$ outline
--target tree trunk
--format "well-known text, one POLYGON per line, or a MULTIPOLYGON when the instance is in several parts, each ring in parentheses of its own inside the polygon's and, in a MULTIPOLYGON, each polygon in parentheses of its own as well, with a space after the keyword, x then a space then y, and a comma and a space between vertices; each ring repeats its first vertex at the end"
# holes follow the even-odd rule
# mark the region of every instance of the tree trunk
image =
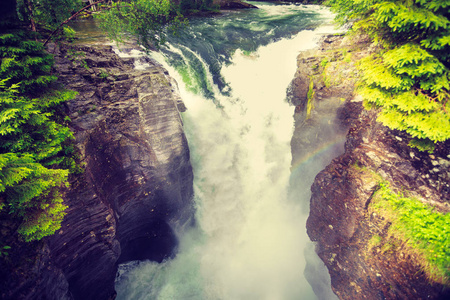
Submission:
POLYGON ((30 21, 31 30, 34 32, 38 31, 36 29, 36 27, 34 17, 33 15, 32 4, 30 0, 25 0, 26 6, 28 13, 30 21))

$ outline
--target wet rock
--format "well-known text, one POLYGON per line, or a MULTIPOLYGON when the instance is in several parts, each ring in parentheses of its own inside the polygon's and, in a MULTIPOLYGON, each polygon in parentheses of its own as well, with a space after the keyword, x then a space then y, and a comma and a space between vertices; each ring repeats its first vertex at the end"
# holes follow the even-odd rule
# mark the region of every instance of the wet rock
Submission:
POLYGON ((145 70, 135 70, 132 63, 122 61, 109 46, 84 47, 53 46, 50 50, 56 55, 56 72, 60 73, 59 80, 66 88, 79 92, 76 98, 66 103, 67 114, 72 118, 71 126, 74 133, 81 164, 85 167, 82 174, 70 177, 71 184, 64 197, 66 203, 69 207, 61 228, 56 234, 45 239, 43 245, 46 250, 37 255, 37 259, 42 262, 42 267, 30 271, 20 288, 31 287, 19 299, 111 299, 115 298, 114 283, 118 263, 139 259, 160 261, 173 255, 177 242, 174 232, 190 224, 193 213, 193 177, 188 148, 179 109, 184 107, 171 78, 162 67, 153 62, 145 70))
MULTIPOLYGON (((345 146, 345 153, 335 159, 321 172, 317 175, 311 189, 310 215, 307 221, 307 233, 316 244, 316 251, 327 267, 330 274, 333 291, 341 299, 448 299, 450 291, 438 283, 428 280, 414 256, 401 241, 396 240, 391 246, 387 244, 382 248, 369 248, 369 241, 374 234, 379 235, 381 239, 385 239, 389 226, 382 215, 369 213, 368 209, 374 192, 378 185, 374 177, 360 170, 373 170, 396 191, 410 190, 410 195, 431 205, 444 213, 450 210, 450 195, 445 187, 448 182, 449 167, 448 163, 449 143, 439 144, 432 156, 408 147, 409 137, 400 132, 390 130, 376 121, 377 115, 376 111, 363 110, 361 101, 355 98, 349 97, 338 113, 339 124, 349 125, 345 146)), ((337 92, 332 83, 324 94, 332 94, 337 92)), ((329 50, 333 43, 326 43, 322 45, 329 50)), ((334 75, 339 76, 338 69, 334 69, 334 75)), ((351 52, 359 56, 365 54, 363 49, 360 54, 351 52)))
POLYGON ((239 0, 220 0, 219 3, 220 9, 254 9, 259 7, 253 5, 249 3, 243 2, 239 0))
POLYGON ((346 99, 353 100, 353 91, 351 87, 354 83, 355 77, 348 76, 339 80, 337 75, 340 70, 351 70, 355 68, 353 60, 347 63, 342 60, 342 53, 338 50, 343 40, 342 36, 325 36, 322 40, 323 47, 303 52, 297 57, 297 71, 288 89, 288 100, 296 107, 294 116, 295 124, 293 137, 291 141, 292 165, 297 165, 307 157, 318 144, 325 148, 334 144, 343 144, 348 127, 347 116, 357 113, 358 109, 351 101, 345 102, 346 99), (329 84, 327 78, 333 78, 334 84, 329 84))

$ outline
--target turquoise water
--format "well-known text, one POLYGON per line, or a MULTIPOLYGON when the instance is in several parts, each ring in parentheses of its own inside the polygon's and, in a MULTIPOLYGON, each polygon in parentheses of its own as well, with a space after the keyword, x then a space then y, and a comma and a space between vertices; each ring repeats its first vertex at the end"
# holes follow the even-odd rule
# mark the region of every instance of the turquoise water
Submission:
MULTIPOLYGON (((313 247, 305 232, 307 213, 302 208, 310 195, 305 195, 302 200, 288 195, 291 163, 290 141, 293 131, 293 108, 286 100, 286 90, 296 70, 296 58, 299 52, 314 47, 321 33, 333 31, 333 27, 323 27, 330 19, 330 13, 317 6, 256 4, 260 9, 225 13, 221 16, 190 19, 190 25, 176 37, 170 37, 169 42, 160 53, 152 53, 153 57, 166 67, 178 83, 180 94, 188 109, 182 116, 191 151, 191 161, 193 166, 196 210, 196 227, 187 229, 177 229, 180 242, 179 250, 175 258, 159 264, 154 262, 132 262, 120 266, 116 283, 117 299, 200 300, 292 300, 317 298, 304 275, 306 263, 304 252, 313 247)), ((309 177, 304 181, 311 181, 315 174, 306 173, 309 177)))
POLYGON ((252 2, 261 9, 244 10, 225 13, 220 17, 193 18, 189 20, 190 26, 175 37, 169 37, 169 43, 176 46, 176 50, 172 48, 164 51, 167 55, 169 64, 176 68, 187 82, 188 87, 197 93, 201 93, 212 98, 213 94, 206 78, 210 74, 222 93, 228 91, 228 87, 220 72, 222 67, 231 63, 231 58, 237 49, 249 55, 259 48, 284 38, 291 38, 303 30, 311 30, 323 23, 323 15, 318 7, 313 8, 299 5, 277 5, 259 2, 252 2), (200 58, 208 66, 205 70, 200 58))

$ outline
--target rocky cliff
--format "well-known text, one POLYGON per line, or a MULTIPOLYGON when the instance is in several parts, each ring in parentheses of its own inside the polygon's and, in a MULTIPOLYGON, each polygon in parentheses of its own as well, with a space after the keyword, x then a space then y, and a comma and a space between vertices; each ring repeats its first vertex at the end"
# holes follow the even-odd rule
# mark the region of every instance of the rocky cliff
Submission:
POLYGON ((110 46, 88 46, 57 47, 53 45, 49 49, 56 56, 56 70, 63 85, 78 92, 78 96, 67 103, 66 108, 75 136, 75 143, 83 169, 82 173, 71 178, 71 185, 65 194, 65 202, 69 207, 61 229, 54 235, 37 244, 28 247, 38 249, 29 254, 28 266, 23 266, 21 271, 16 269, 7 291, 2 291, 2 299, 111 299, 115 296, 114 283, 118 263, 139 259, 161 261, 174 253, 177 244, 176 233, 191 222, 192 213, 193 176, 189 158, 189 151, 180 114, 185 108, 176 91, 176 85, 163 68, 145 57, 121 59, 115 54, 110 46))
POLYGON ((329 134, 310 136, 301 133, 304 126, 323 126, 314 115, 320 113, 320 107, 329 107, 328 121, 340 132, 348 130, 345 145, 345 153, 335 159, 316 177, 311 189, 312 193, 307 229, 311 239, 316 242, 316 251, 325 264, 331 276, 332 289, 340 299, 448 299, 450 289, 426 276, 421 259, 402 238, 397 237, 389 231, 390 223, 388 217, 370 211, 370 204, 378 183, 370 174, 375 174, 390 184, 391 189, 398 191, 408 191, 409 195, 433 206, 440 212, 448 213, 450 198, 449 188, 450 164, 449 143, 439 145, 433 154, 420 152, 407 146, 409 138, 400 132, 390 130, 376 121, 377 112, 363 109, 361 100, 353 94, 354 79, 358 75, 353 62, 375 49, 362 38, 339 38, 334 36, 325 39, 318 50, 303 54, 299 58, 299 66, 296 78, 293 82, 292 96, 298 106, 296 110, 296 132, 292 141, 294 163, 302 158, 312 139, 326 144, 329 134), (339 104, 329 106, 336 97, 343 101, 339 104), (375 235, 379 239, 376 244, 371 243, 375 235))

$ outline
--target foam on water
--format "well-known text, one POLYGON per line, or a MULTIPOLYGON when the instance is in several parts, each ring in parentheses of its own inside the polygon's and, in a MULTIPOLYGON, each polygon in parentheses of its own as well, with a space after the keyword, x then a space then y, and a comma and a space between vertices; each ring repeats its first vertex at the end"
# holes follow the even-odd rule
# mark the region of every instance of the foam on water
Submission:
MULTIPOLYGON (((180 233, 180 248, 176 258, 159 264, 152 262, 133 262, 121 266, 116 286, 118 293, 117 299, 143 299, 174 300, 178 299, 213 300, 281 300, 316 299, 313 291, 303 275, 305 267, 304 249, 311 245, 305 231, 306 214, 302 210, 302 201, 294 201, 288 196, 291 161, 290 141, 293 130, 293 107, 286 102, 286 90, 296 70, 296 58, 299 52, 314 47, 323 31, 331 31, 330 27, 298 32, 293 38, 279 39, 249 54, 237 49, 230 58, 231 64, 223 65, 220 72, 231 92, 223 94, 214 84, 212 74, 207 74, 206 79, 215 101, 185 84, 181 75, 159 54, 154 55, 178 81, 181 95, 188 109, 183 117, 190 147, 195 180, 194 186, 197 209, 197 226, 188 232, 180 233)), ((272 19, 284 12, 307 9, 299 6, 280 6, 262 5, 272 19)), ((172 51, 184 57, 188 51, 207 68, 206 61, 193 49, 187 50, 171 44, 172 51)), ((316 8, 320 11, 324 19, 328 18, 329 12, 316 8)))

